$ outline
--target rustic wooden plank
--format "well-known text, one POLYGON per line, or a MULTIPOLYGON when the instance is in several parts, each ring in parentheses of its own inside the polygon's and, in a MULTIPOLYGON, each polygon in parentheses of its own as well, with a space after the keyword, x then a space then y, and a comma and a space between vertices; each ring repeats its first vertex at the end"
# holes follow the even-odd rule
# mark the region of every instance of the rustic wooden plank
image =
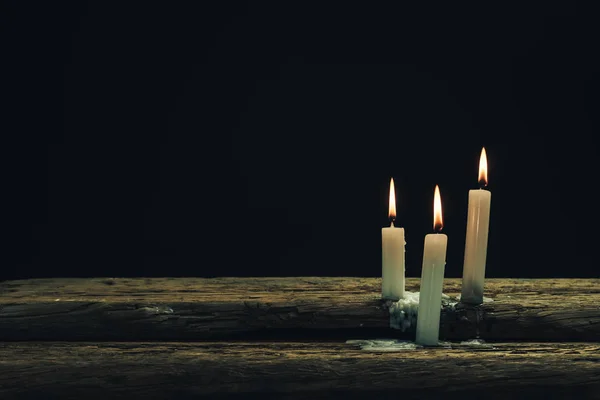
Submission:
POLYGON ((366 352, 357 346, 343 343, 254 343, 232 342, 208 343, 177 343, 169 342, 135 343, 0 342, 0 399, 33 398, 88 399, 92 398, 163 399, 171 398, 184 399, 202 395, 214 397, 265 395, 275 395, 279 398, 334 397, 343 395, 353 398, 377 395, 386 398, 463 398, 476 395, 487 399, 506 398, 520 399, 555 398, 599 399, 600 394, 600 343, 494 343, 492 347, 472 347, 456 344, 449 348, 432 348, 402 351, 397 353, 366 352))
MULTIPOLYGON (((292 278, 147 278, 41 279, 0 282, 0 340, 213 340, 253 334, 255 338, 286 335, 306 336, 333 335, 343 338, 349 335, 368 337, 378 334, 410 339, 414 333, 414 326, 405 332, 390 329, 389 309, 380 300, 380 278, 338 278, 296 277, 292 278)), ((600 279, 488 279, 485 294, 494 300, 479 307, 458 305, 445 307, 442 313, 441 338, 451 340, 464 340, 478 336, 486 340, 595 341, 600 339, 600 279)), ((460 279, 446 279, 443 291, 451 297, 460 294, 460 279)), ((407 290, 418 291, 419 279, 408 278, 407 290)))

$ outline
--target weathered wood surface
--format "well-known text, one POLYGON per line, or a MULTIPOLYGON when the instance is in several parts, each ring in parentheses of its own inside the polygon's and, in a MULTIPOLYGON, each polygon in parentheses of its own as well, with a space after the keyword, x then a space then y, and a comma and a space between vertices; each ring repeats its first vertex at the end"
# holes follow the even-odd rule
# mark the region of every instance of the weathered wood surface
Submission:
POLYGON ((259 394, 280 398, 337 398, 342 395, 349 398, 440 399, 456 398, 513 399, 600 399, 600 343, 494 343, 492 348, 472 348, 455 344, 452 349, 438 348, 407 350, 397 353, 366 352, 352 345, 341 343, 249 343, 231 342, 209 343, 126 343, 0 342, 0 396, 3 400, 27 398, 54 399, 185 399, 205 395, 214 398, 234 397, 253 398, 259 394))
MULTIPOLYGON (((371 337, 375 334, 401 338, 411 338, 415 330, 403 332, 389 328, 389 312, 380 299, 380 278, 324 278, 299 277, 295 278, 188 278, 42 279, 0 282, 0 340, 218 340, 237 337, 245 338, 307 336, 371 337)), ((484 340, 600 341, 600 279, 488 279, 485 296, 494 300, 479 307, 446 307, 442 313, 441 339, 463 340, 479 336, 484 340)), ((444 293, 454 297, 460 293, 460 279, 445 279, 444 293)), ((418 291, 419 279, 408 278, 407 290, 418 291)))

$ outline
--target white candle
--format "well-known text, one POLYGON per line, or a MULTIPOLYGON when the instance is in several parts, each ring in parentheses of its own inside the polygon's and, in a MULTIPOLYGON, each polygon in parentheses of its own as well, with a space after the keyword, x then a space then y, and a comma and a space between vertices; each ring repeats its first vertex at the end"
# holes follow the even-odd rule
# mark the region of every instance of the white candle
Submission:
POLYGON ((434 231, 439 233, 426 234, 425 238, 422 271, 418 311, 416 333, 416 343, 423 345, 438 345, 442 293, 443 285, 447 244, 447 235, 438 232, 443 228, 442 219, 441 199, 438 186, 436 184, 434 199, 434 231))
POLYGON ((465 303, 476 304, 481 304, 483 301, 483 294, 485 274, 491 199, 491 192, 482 188, 488 184, 487 175, 487 161, 485 149, 483 147, 480 159, 479 172, 479 179, 480 189, 469 191, 467 224, 464 259, 461 297, 461 301, 465 303))
POLYGON ((391 221, 390 227, 382 228, 382 298, 386 299, 397 300, 404 297, 405 283, 405 237, 404 228, 394 226, 394 221, 396 217, 396 207, 394 181, 392 177, 390 182, 389 203, 389 217, 391 221))

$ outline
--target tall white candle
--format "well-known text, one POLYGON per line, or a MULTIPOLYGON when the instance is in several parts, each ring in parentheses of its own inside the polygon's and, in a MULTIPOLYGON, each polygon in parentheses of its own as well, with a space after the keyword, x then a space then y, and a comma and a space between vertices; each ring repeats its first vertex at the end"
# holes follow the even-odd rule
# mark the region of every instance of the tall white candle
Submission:
POLYGON ((404 297, 405 283, 405 235, 404 228, 394 226, 394 221, 396 217, 396 206, 394 182, 392 177, 390 182, 389 203, 389 217, 391 221, 390 227, 382 228, 382 298, 386 299, 397 300, 404 297))
POLYGON ((482 188, 488 184, 487 173, 487 161, 485 149, 483 147, 480 159, 479 170, 479 179, 480 189, 469 191, 467 224, 464 259, 461 297, 461 301, 465 303, 476 304, 481 304, 483 301, 483 294, 486 264, 491 198, 491 192, 482 188))
POLYGON ((428 234, 425 237, 422 271, 418 311, 416 333, 416 343, 423 345, 438 345, 442 292, 446 259, 447 239, 447 235, 439 233, 443 227, 442 216, 441 199, 438 186, 436 184, 434 199, 434 231, 438 233, 428 234))

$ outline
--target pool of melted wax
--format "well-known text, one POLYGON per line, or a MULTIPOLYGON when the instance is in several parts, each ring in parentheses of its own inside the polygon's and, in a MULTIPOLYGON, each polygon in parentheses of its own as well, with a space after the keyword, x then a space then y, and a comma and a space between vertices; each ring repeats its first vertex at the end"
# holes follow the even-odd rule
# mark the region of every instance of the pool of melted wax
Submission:
POLYGON ((463 341, 459 343, 460 348, 461 347, 480 348, 487 348, 492 349, 494 348, 492 344, 488 343, 481 339, 470 339, 472 340, 463 341))
POLYGON ((390 339, 374 339, 372 340, 350 340, 346 341, 346 344, 356 345, 360 347, 361 350, 375 352, 397 352, 411 350, 415 350, 423 347, 411 341, 406 341, 390 339))
POLYGON ((384 339, 375 339, 371 340, 347 340, 346 344, 358 346, 361 350, 369 352, 396 352, 409 351, 426 348, 459 349, 485 349, 483 348, 493 349, 493 346, 480 339, 474 339, 458 343, 454 343, 445 341, 439 341, 437 345, 427 346, 423 346, 411 341, 404 340, 384 339))

